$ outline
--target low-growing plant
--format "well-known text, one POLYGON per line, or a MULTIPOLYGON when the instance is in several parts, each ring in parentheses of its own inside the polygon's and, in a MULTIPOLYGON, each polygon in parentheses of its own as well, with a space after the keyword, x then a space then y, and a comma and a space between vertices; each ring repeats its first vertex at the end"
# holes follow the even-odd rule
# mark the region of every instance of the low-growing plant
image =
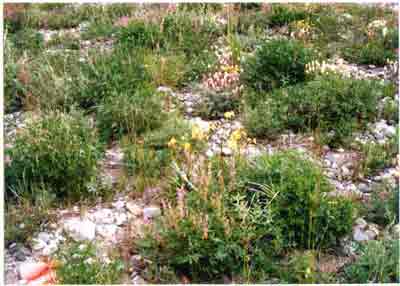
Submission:
POLYGON ((81 73, 76 75, 81 78, 76 78, 77 82, 75 92, 75 99, 81 107, 86 108, 99 104, 106 98, 122 94, 132 94, 143 86, 148 85, 151 78, 144 66, 143 59, 143 53, 140 49, 130 50, 122 47, 114 48, 110 54, 102 53, 96 53, 90 56, 89 60, 80 64, 80 69, 81 73))
POLYGON ((88 196, 87 186, 96 174, 98 162, 101 156, 101 151, 95 130, 89 126, 88 121, 78 112, 71 114, 65 114, 54 112, 32 121, 16 138, 15 143, 9 151, 11 163, 6 166, 5 173, 7 193, 11 194, 20 191, 24 193, 15 195, 27 196, 34 199, 36 195, 35 191, 36 187, 42 187, 53 193, 59 198, 65 198, 73 200, 88 196))
POLYGON ((139 47, 144 48, 155 49, 156 47, 160 47, 162 36, 159 26, 151 23, 146 23, 142 21, 130 21, 126 27, 123 27, 118 30, 117 35, 118 43, 127 47, 132 48, 139 47))
POLYGON ((132 136, 136 136, 159 127, 164 119, 165 115, 162 110, 161 97, 152 87, 137 89, 133 94, 125 93, 106 98, 97 110, 97 122, 103 139, 108 140, 114 137, 120 138, 123 135, 128 134, 132 136))
POLYGON ((168 142, 173 138, 180 138, 185 135, 190 134, 191 130, 190 125, 186 122, 185 122, 183 118, 176 116, 170 115, 162 124, 160 128, 146 132, 143 136, 143 141, 145 146, 157 149, 160 149, 168 147, 168 142))
POLYGON ((171 161, 172 154, 168 148, 158 149, 148 148, 140 144, 130 143, 132 144, 125 144, 123 148, 124 152, 124 159, 125 165, 129 173, 147 178, 160 178, 166 171, 165 169, 170 165, 171 161))
POLYGON ((7 113, 16 111, 22 107, 23 85, 21 81, 21 65, 17 60, 17 52, 15 46, 10 39, 6 31, 5 30, 4 51, 4 105, 5 113, 7 113))
POLYGON ((365 129, 368 122, 376 118, 378 101, 385 88, 376 81, 371 81, 348 79, 335 75, 322 75, 303 85, 298 85, 273 91, 262 95, 250 92, 247 98, 248 105, 245 110, 245 125, 251 136, 272 137, 282 131, 288 129, 295 131, 311 131, 321 133, 323 142, 332 146, 347 144, 354 131, 365 129))
POLYGON ((353 219, 353 205, 351 201, 346 199, 328 197, 327 193, 332 191, 332 187, 324 176, 321 169, 308 159, 303 158, 299 153, 287 151, 268 156, 264 155, 242 165, 237 171, 239 187, 242 193, 246 195, 248 202, 262 207, 269 207, 273 216, 272 219, 275 226, 280 229, 284 247, 296 247, 308 249, 319 249, 324 247, 336 245, 339 238, 351 232, 353 219))
POLYGON ((382 183, 384 184, 377 185, 373 188, 372 193, 365 212, 365 216, 367 220, 377 224, 385 226, 390 224, 399 223, 399 191, 397 186, 392 186, 388 184, 382 183))
POLYGON ((354 263, 345 268, 345 280, 352 283, 396 283, 400 282, 399 255, 399 244, 398 240, 378 241, 372 240, 361 246, 360 256, 354 263))
POLYGON ((278 39, 265 42, 256 51, 254 55, 249 57, 244 63, 242 68, 241 79, 244 83, 247 86, 258 91, 268 91, 272 89, 301 82, 306 79, 306 75, 305 68, 306 64, 312 60, 314 56, 312 51, 299 42, 292 40, 278 39))
POLYGON ((189 57, 198 56, 205 50, 209 50, 211 46, 220 34, 220 31, 214 22, 206 17, 201 17, 193 12, 184 12, 182 13, 172 13, 164 17, 162 25, 163 36, 165 40, 165 47, 169 49, 177 49, 185 53, 189 57))
POLYGON ((364 143, 366 144, 361 145, 362 159, 360 163, 361 164, 361 168, 363 175, 368 176, 373 175, 387 167, 393 164, 395 157, 397 153, 397 141, 395 142, 394 138, 383 144, 376 143, 372 142, 364 143))
POLYGON ((67 34, 61 34, 63 35, 58 34, 52 37, 46 44, 47 47, 62 47, 63 49, 78 50, 80 49, 80 43, 79 38, 76 37, 71 34, 65 33, 67 34))
MULTIPOLYGON (((138 246, 142 255, 153 262, 146 272, 148 281, 156 282, 165 281, 164 268, 172 270, 178 277, 183 275, 193 282, 222 282, 224 277, 239 277, 240 281, 247 282, 265 278, 266 274, 272 267, 267 265, 271 264, 268 250, 271 246, 263 240, 263 236, 267 230, 266 226, 261 233, 256 227, 268 221, 268 214, 257 208, 251 208, 239 197, 228 199, 224 190, 223 179, 206 175, 207 170, 203 170, 198 184, 190 184, 195 189, 187 190, 184 183, 176 191, 177 198, 164 210, 164 214, 153 229, 149 229, 144 239, 138 242, 138 246)), ((182 170, 177 169, 178 181, 188 181, 182 178, 182 170)))
POLYGON ((273 27, 278 26, 282 26, 287 25, 292 22, 295 21, 304 20, 307 16, 306 11, 303 10, 299 7, 294 8, 294 7, 291 8, 286 5, 274 4, 276 5, 272 5, 272 10, 270 15, 268 15, 269 21, 269 26, 273 27))
POLYGON ((195 109, 195 113, 204 119, 218 119, 223 117, 225 112, 238 110, 240 101, 239 100, 239 96, 230 91, 221 92, 217 92, 212 90, 208 90, 203 93, 203 98, 198 104, 195 109))
POLYGON ((19 54, 23 54, 24 50, 35 55, 36 54, 43 50, 45 46, 44 41, 43 35, 38 32, 37 30, 27 28, 25 29, 17 31, 15 34, 9 34, 9 36, 14 43, 14 45, 17 50, 19 54))
POLYGON ((182 86, 184 79, 186 71, 186 56, 182 53, 176 53, 172 54, 152 54, 146 56, 144 62, 156 86, 166 86, 174 88, 182 86))
POLYGON ((383 66, 387 63, 388 60, 392 60, 396 59, 396 54, 394 49, 387 49, 380 40, 376 41, 371 41, 365 44, 361 44, 351 47, 344 49, 343 55, 345 59, 351 62, 362 64, 370 65, 383 66))
MULTIPOLYGON (((4 235, 5 245, 9 245, 13 243, 21 243, 25 245, 32 239, 34 235, 40 231, 44 225, 48 223, 54 219, 49 211, 50 208, 54 200, 53 194, 44 189, 37 187, 35 190, 35 196, 33 202, 28 198, 21 196, 13 199, 6 197, 7 202, 4 213, 5 225, 4 235)), ((17 193, 21 193, 18 189, 17 193)))
POLYGON ((101 261, 101 259, 96 256, 96 246, 91 243, 72 243, 67 245, 56 254, 60 265, 56 269, 57 282, 61 284, 118 284, 121 280, 121 276, 124 271, 124 263, 117 257, 107 258, 111 261, 101 261))

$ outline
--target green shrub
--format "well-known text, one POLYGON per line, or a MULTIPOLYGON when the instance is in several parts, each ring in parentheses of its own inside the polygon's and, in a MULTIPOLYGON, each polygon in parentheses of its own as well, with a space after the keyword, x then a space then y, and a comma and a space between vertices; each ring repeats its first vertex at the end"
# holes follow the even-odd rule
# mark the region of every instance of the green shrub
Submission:
POLYGON ((14 34, 9 34, 9 35, 14 43, 16 49, 18 50, 19 54, 23 54, 23 51, 27 51, 31 53, 35 54, 43 50, 44 48, 44 39, 42 34, 35 30, 33 29, 28 28, 18 31, 14 34))
POLYGON ((117 284, 121 281, 121 277, 124 272, 124 263, 117 257, 113 257, 110 263, 102 262, 96 255, 96 250, 95 245, 90 243, 86 244, 77 243, 73 243, 68 245, 63 249, 57 253, 57 258, 61 265, 56 269, 57 279, 58 283, 63 284, 117 284))
POLYGON ((164 17, 162 30, 166 48, 177 49, 184 52, 189 57, 199 56, 205 50, 209 50, 211 45, 212 45, 220 34, 220 32, 216 24, 207 17, 201 17, 195 13, 187 12, 182 13, 170 14, 164 17))
MULTIPOLYGON (((189 278, 192 283, 211 282, 222 282, 224 277, 238 277, 242 283, 253 281, 261 281, 273 267, 270 257, 269 251, 271 244, 263 239, 264 235, 273 231, 266 227, 262 228, 263 232, 259 231, 262 224, 268 222, 269 216, 257 208, 250 208, 240 197, 232 198, 226 197, 221 182, 218 178, 201 178, 210 185, 195 184, 191 191, 186 192, 184 185, 181 185, 176 194, 177 198, 170 206, 164 209, 164 214, 156 224, 155 228, 149 230, 144 238, 138 242, 138 247, 142 255, 153 262, 145 272, 147 281, 156 282, 171 282, 166 280, 166 275, 174 277, 171 272, 178 276, 184 275, 189 278)), ((183 182, 179 171, 177 180, 183 182)))
POLYGON ((17 52, 15 46, 12 42, 7 34, 7 31, 5 31, 4 52, 4 105, 5 113, 8 113, 16 111, 22 107, 21 97, 23 97, 23 87, 22 83, 18 80, 18 73, 21 69, 21 65, 17 61, 17 52))
POLYGON ((212 51, 208 50, 205 50, 196 56, 187 56, 186 58, 187 60, 183 82, 185 83, 192 82, 200 80, 203 75, 211 71, 217 62, 217 57, 212 51))
POLYGON ((296 247, 308 249, 314 249, 336 245, 339 238, 351 232, 353 219, 353 206, 351 201, 326 196, 328 192, 332 191, 332 187, 324 176, 321 169, 308 160, 303 158, 297 153, 288 151, 275 154, 271 156, 263 156, 256 158, 254 162, 245 162, 237 171, 240 191, 247 197, 248 202, 263 208, 270 206, 273 224, 280 230, 284 247, 296 247))
POLYGON ((307 16, 306 12, 301 9, 297 8, 299 7, 294 8, 290 8, 283 5, 279 5, 275 4, 276 5, 272 5, 272 11, 271 15, 268 16, 269 20, 269 26, 273 27, 278 26, 283 26, 288 24, 291 22, 295 21, 304 20, 307 16))
POLYGON ((208 90, 204 92, 202 101, 196 106, 195 110, 195 114, 196 114, 204 119, 218 119, 223 117, 225 112, 236 110, 239 108, 239 100, 238 95, 233 94, 233 93, 228 91, 224 92, 217 92, 212 90, 208 90))
POLYGON ((165 170, 170 164, 172 159, 170 150, 166 148, 162 149, 155 149, 146 147, 140 144, 125 144, 124 149, 124 162, 127 169, 130 174, 147 178, 160 178, 167 171, 165 170))
POLYGON ((149 87, 147 88, 143 87, 143 88, 136 90, 133 94, 125 93, 106 98, 98 107, 97 112, 97 120, 99 129, 103 139, 108 140, 114 137, 120 138, 123 135, 128 134, 132 136, 136 136, 142 134, 147 131, 152 130, 160 126, 165 116, 162 110, 161 97, 154 89, 149 87))
POLYGON ((26 79, 20 97, 25 108, 29 110, 37 108, 43 110, 62 110, 69 111, 73 105, 79 105, 78 96, 77 98, 76 93, 83 80, 80 69, 79 54, 78 50, 70 53, 49 54, 44 54, 36 57, 23 67, 25 71, 26 79))
POLYGON ((395 99, 387 98, 389 99, 385 101, 382 111, 382 118, 388 121, 388 122, 397 123, 399 119, 399 111, 398 104, 395 99))
POLYGON ((15 144, 9 151, 11 162, 5 169, 7 192, 17 191, 21 184, 23 193, 18 195, 34 198, 36 194, 34 192, 36 187, 43 187, 53 193, 59 198, 65 197, 75 200, 87 196, 88 192, 87 186, 95 176, 100 155, 100 151, 95 130, 89 126, 87 120, 78 113, 71 115, 59 113, 52 113, 30 123, 16 138, 15 144))
POLYGON ((378 144, 373 142, 364 144, 361 147, 362 157, 361 162, 361 168, 364 175, 368 176, 373 175, 387 167, 393 164, 394 159, 397 153, 397 142, 393 139, 388 142, 384 144, 378 144))
POLYGON ((80 43, 79 38, 75 37, 71 34, 56 34, 58 35, 52 37, 46 44, 47 47, 60 47, 64 49, 77 50, 81 49, 80 48, 80 43))
POLYGON ((268 91, 275 88, 304 81, 306 77, 305 70, 305 65, 313 59, 313 52, 305 47, 299 42, 292 40, 279 39, 266 42, 258 49, 256 50, 255 55, 248 58, 245 62, 242 69, 241 78, 245 85, 253 89, 260 91, 268 91))
POLYGON ((160 42, 162 38, 159 26, 151 23, 146 23, 142 21, 132 21, 125 27, 123 27, 118 30, 117 35, 118 43, 130 48, 140 47, 154 49, 158 46, 160 46, 160 42))
POLYGON ((37 188, 34 190, 35 194, 34 203, 30 199, 26 199, 20 196, 17 200, 12 200, 6 197, 7 204, 5 206, 4 218, 5 220, 4 239, 7 246, 13 243, 21 243, 25 245, 48 223, 54 219, 49 210, 53 202, 54 198, 53 194, 41 188, 37 188))
POLYGON ((245 110, 245 125, 251 136, 271 137, 286 129, 290 129, 296 132, 301 131, 310 131, 321 132, 324 143, 334 146, 346 143, 355 130, 362 130, 366 128, 366 124, 376 118, 378 101, 384 91, 384 87, 375 81, 371 81, 347 79, 334 75, 322 75, 303 85, 298 85, 273 91, 262 95, 255 93, 249 93, 247 100, 248 104, 245 110))
POLYGON ((239 16, 237 27, 237 32, 241 34, 251 34, 251 32, 255 32, 259 34, 261 34, 268 27, 269 23, 269 19, 265 13, 260 11, 256 11, 252 12, 242 13, 239 16))
POLYGON ((371 41, 365 44, 356 45, 352 47, 345 49, 343 55, 345 59, 351 62, 362 64, 370 65, 383 66, 387 63, 388 60, 393 60, 397 57, 395 51, 390 49, 386 49, 381 40, 376 41, 371 41))
POLYGON ((157 149, 167 148, 166 147, 171 138, 180 138, 191 132, 190 125, 181 118, 174 116, 168 116, 160 128, 147 132, 143 135, 143 139, 145 146, 157 149))
POLYGON ((372 240, 361 246, 361 251, 360 256, 356 261, 356 262, 345 268, 345 278, 347 282, 354 283, 396 283, 400 282, 399 255, 399 240, 381 241, 376 241, 372 240))
POLYGON ((182 53, 170 53, 166 54, 151 54, 146 56, 144 61, 147 69, 152 77, 153 81, 156 86, 166 86, 174 88, 182 86, 184 79, 187 67, 186 66, 186 56, 182 53))
POLYGON ((368 221, 373 222, 377 224, 385 226, 394 223, 399 223, 399 190, 397 186, 391 186, 386 184, 382 184, 375 187, 371 195, 369 203, 367 206, 365 216, 368 221))
POLYGON ((121 94, 130 94, 134 93, 136 89, 140 89, 142 86, 147 85, 151 78, 145 68, 143 61, 143 53, 139 50, 131 50, 123 48, 117 48, 110 54, 105 54, 97 53, 91 56, 88 62, 81 63, 80 66, 81 73, 76 75, 75 82, 75 93, 74 91, 75 100, 81 107, 86 108, 91 107, 102 102, 105 98, 121 94))

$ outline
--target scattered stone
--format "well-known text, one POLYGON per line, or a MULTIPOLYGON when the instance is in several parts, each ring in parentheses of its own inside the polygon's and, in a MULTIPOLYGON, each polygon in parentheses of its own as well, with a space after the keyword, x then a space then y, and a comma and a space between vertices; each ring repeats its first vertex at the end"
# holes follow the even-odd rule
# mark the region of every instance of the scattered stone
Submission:
POLYGON ((222 150, 222 155, 226 156, 230 156, 234 153, 233 152, 230 148, 226 147, 223 147, 222 150))
POLYGON ((397 224, 393 226, 391 230, 392 234, 393 234, 394 238, 399 239, 400 239, 400 224, 397 224))
POLYGON ((87 219, 82 220, 79 218, 71 218, 65 221, 64 220, 63 227, 64 229, 74 240, 79 241, 87 240, 92 241, 95 237, 96 230, 96 226, 94 223, 87 219))
POLYGON ((126 207, 129 211, 130 212, 135 216, 141 216, 143 213, 143 209, 136 203, 132 201, 130 201, 126 203, 126 207))
POLYGON ((356 219, 355 223, 358 228, 365 229, 367 226, 368 225, 366 221, 362 218, 357 218, 359 219, 356 219))
POLYGON ((155 218, 161 215, 161 211, 159 207, 151 206, 143 209, 143 217, 146 219, 150 219, 155 218))
POLYGON ((359 242, 366 241, 370 240, 370 237, 366 232, 359 228, 354 228, 353 233, 353 237, 355 241, 359 242))
POLYGON ((111 241, 116 242, 116 234, 119 228, 117 225, 107 224, 103 225, 96 225, 96 233, 97 233, 101 236, 107 240, 111 241))

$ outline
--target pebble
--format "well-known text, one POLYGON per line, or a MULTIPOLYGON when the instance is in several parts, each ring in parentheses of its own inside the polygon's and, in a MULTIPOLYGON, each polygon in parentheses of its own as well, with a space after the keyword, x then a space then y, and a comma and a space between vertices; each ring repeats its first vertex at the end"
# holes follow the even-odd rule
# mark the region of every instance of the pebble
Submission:
POLYGON ((64 229, 74 240, 79 241, 87 240, 92 241, 95 237, 96 230, 96 226, 94 223, 87 219, 82 220, 79 218, 71 218, 65 221, 64 220, 63 227, 64 229))
POLYGON ((130 213, 131 212, 134 216, 141 216, 143 214, 143 210, 139 205, 132 201, 130 201, 126 203, 126 207, 130 213))
POLYGON ((161 211, 159 207, 151 206, 152 207, 147 207, 143 209, 143 217, 146 219, 150 219, 155 218, 161 215, 161 211))

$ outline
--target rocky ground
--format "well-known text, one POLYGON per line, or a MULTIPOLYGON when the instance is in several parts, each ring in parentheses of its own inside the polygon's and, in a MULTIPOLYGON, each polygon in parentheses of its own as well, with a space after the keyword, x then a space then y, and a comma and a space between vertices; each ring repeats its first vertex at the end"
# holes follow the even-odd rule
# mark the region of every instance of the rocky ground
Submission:
MULTIPOLYGON (((79 206, 56 210, 56 222, 46 226, 46 230, 36 235, 29 248, 15 244, 9 245, 5 251, 6 284, 19 284, 19 269, 24 267, 24 263, 41 260, 52 256, 64 241, 71 239, 77 241, 96 241, 99 248, 99 256, 106 261, 110 250, 122 247, 126 237, 141 237, 145 224, 151 224, 154 218, 162 215, 162 209, 149 198, 154 190, 149 190, 138 198, 132 198, 124 194, 116 194, 112 202, 100 203, 90 208, 79 206)), ((249 144, 242 153, 249 157, 288 148, 300 150, 310 155, 324 168, 326 174, 336 189, 333 195, 354 195, 363 200, 370 196, 372 184, 386 180, 395 185, 395 168, 385 169, 377 176, 354 182, 352 176, 358 157, 357 153, 351 150, 338 149, 334 150, 325 145, 321 157, 315 157, 312 143, 314 139, 310 136, 293 134, 289 132, 273 142, 260 142, 249 144)), ((170 94, 184 111, 185 117, 191 124, 196 124, 201 130, 210 134, 205 155, 210 156, 221 153, 225 156, 233 156, 233 151, 227 143, 232 133, 243 128, 239 115, 233 118, 207 121, 193 115, 194 108, 203 99, 200 94, 190 90, 174 92, 169 87, 159 87, 159 91, 170 94)), ((354 242, 376 239, 380 235, 399 235, 400 226, 396 225, 389 230, 383 230, 359 217, 354 227, 352 237, 348 237, 343 240, 342 248, 344 256, 335 258, 336 267, 341 267, 354 253, 354 242)), ((329 64, 334 69, 357 78, 375 78, 385 80, 391 77, 389 69, 350 64, 340 59, 334 59, 329 64)), ((123 154, 119 146, 115 145, 106 152, 106 157, 103 163, 103 176, 109 184, 116 185, 123 171, 123 154)), ((358 140, 364 142, 373 141, 378 144, 383 144, 387 139, 395 134, 395 126, 384 120, 372 122, 368 131, 358 136, 358 140)), ((18 129, 24 128, 27 115, 21 112, 4 115, 4 124, 6 149, 10 147, 18 129)), ((141 284, 146 282, 140 276, 140 267, 136 266, 142 263, 142 258, 136 254, 129 252, 129 258, 132 268, 130 280, 133 284, 141 284)), ((103 49, 112 49, 113 41, 110 39, 98 41, 81 41, 81 52, 86 53, 89 48, 103 49)), ((49 41, 56 34, 70 33, 78 36, 86 27, 84 22, 76 29, 61 31, 42 30, 45 40, 49 41)), ((55 52, 61 50, 56 47, 48 51, 55 52)))

